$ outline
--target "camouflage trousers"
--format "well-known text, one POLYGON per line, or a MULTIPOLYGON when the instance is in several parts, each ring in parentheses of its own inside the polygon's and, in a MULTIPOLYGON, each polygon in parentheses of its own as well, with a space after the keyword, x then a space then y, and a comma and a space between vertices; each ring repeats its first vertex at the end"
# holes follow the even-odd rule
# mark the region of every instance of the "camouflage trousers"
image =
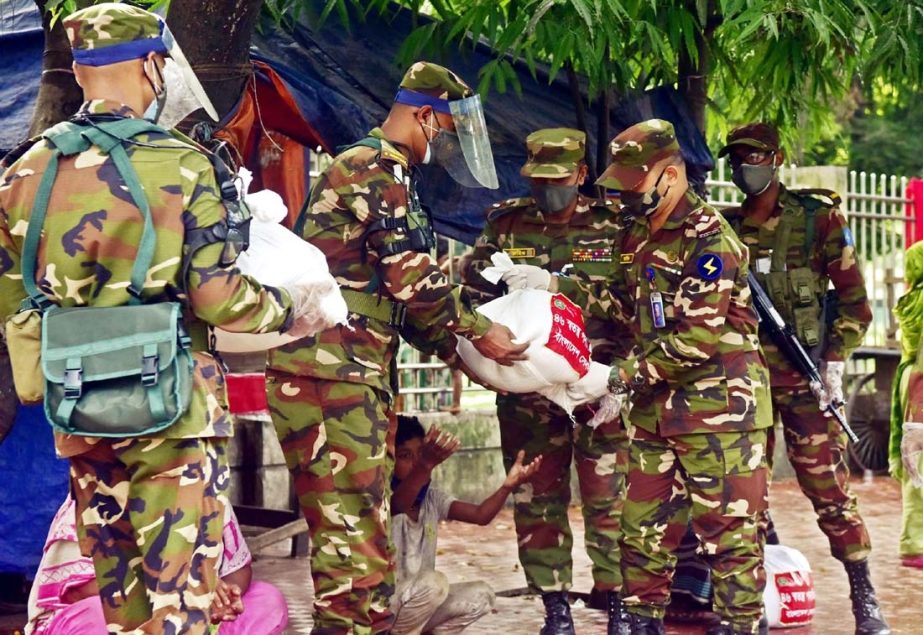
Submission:
MULTIPOLYGON (((772 391, 773 406, 777 417, 781 419, 788 457, 795 471, 801 490, 810 500, 816 513, 818 525, 829 540, 832 556, 841 561, 861 561, 867 559, 871 550, 870 536, 859 513, 857 499, 849 488, 849 470, 846 458, 847 435, 832 417, 827 417, 819 410, 817 400, 808 389, 779 388, 772 391)), ((768 456, 771 464, 774 446, 774 435, 770 434, 768 456)))
POLYGON ((601 590, 618 590, 621 586, 618 544, 625 472, 627 468, 627 437, 620 419, 592 429, 584 424, 593 416, 587 409, 578 410, 575 424, 561 408, 538 394, 497 396, 497 405, 504 462, 508 471, 520 449, 525 450, 527 462, 541 453, 543 460, 538 474, 514 493, 514 517, 519 548, 519 558, 529 587, 533 592, 567 590, 572 585, 572 534, 567 514, 571 496, 570 478, 572 457, 575 461, 585 525, 585 548, 591 560, 594 588, 601 590))
POLYGON ((129 439, 114 441, 103 440, 85 453, 70 457, 72 494, 76 502, 77 532, 82 553, 93 560, 104 616, 111 634, 200 634, 208 632, 210 606, 217 579, 228 479, 225 438, 185 439, 129 439))
POLYGON ((389 407, 389 395, 362 384, 330 381, 269 371, 266 375, 269 407, 294 484, 299 503, 308 525, 311 544, 311 572, 315 592, 313 633, 320 635, 346 634, 363 635, 387 631, 393 621, 389 606, 394 587, 394 573, 391 558, 389 506, 391 474, 393 470, 393 438, 397 419, 389 407))
POLYGON ((621 520, 621 560, 623 579, 623 598, 629 612, 661 618, 668 603, 677 550, 690 520, 705 549, 714 587, 714 610, 725 622, 744 632, 755 631, 761 612, 765 573, 762 562, 763 548, 757 526, 759 515, 767 507, 766 431, 691 434, 665 438, 632 425, 626 498, 621 520))

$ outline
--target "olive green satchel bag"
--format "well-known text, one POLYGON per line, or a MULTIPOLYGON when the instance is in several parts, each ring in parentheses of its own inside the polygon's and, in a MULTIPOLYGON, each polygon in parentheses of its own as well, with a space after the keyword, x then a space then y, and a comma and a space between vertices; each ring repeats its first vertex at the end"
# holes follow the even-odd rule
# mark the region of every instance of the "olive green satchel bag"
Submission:
POLYGON ((67 122, 52 129, 44 136, 56 147, 39 187, 23 246, 23 282, 29 296, 22 309, 42 312, 41 365, 44 381, 44 409, 49 422, 57 431, 77 435, 120 438, 151 435, 169 427, 188 410, 192 395, 193 365, 190 340, 183 327, 180 303, 172 302, 141 304, 141 291, 154 254, 156 237, 148 201, 121 141, 156 127, 145 120, 128 119, 85 126, 67 122), (35 285, 36 256, 59 158, 84 151, 92 144, 111 157, 144 221, 143 233, 132 269, 128 305, 109 307, 57 307, 35 285))

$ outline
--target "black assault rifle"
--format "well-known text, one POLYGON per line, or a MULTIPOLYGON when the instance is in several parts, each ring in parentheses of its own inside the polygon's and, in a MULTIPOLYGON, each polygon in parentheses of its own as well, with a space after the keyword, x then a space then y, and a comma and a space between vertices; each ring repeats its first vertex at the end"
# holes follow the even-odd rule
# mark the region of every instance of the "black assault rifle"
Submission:
MULTIPOLYGON (((816 398, 820 399, 823 391, 823 383, 818 368, 797 337, 792 327, 784 321, 772 303, 769 297, 751 271, 748 275, 748 282, 761 326, 767 329, 772 340, 803 377, 808 380, 809 386, 816 398)), ((829 404, 826 409, 837 421, 853 443, 858 443, 859 439, 840 412, 843 402, 829 404)))

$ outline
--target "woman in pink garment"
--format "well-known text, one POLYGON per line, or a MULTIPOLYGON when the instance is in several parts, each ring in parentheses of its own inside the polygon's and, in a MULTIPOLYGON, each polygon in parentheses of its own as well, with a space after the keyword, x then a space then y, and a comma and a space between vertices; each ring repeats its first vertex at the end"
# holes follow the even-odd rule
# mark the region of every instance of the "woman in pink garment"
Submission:
MULTIPOLYGON (((105 635, 107 631, 98 592, 92 560, 81 555, 77 541, 74 500, 68 495, 52 522, 28 603, 29 622, 26 628, 26 635, 105 635)), ((218 635, 279 635, 288 623, 288 613, 284 597, 277 588, 266 582, 252 581, 251 556, 231 507, 226 505, 223 535, 223 555, 219 571, 221 580, 211 606, 212 623, 218 624, 218 635)))

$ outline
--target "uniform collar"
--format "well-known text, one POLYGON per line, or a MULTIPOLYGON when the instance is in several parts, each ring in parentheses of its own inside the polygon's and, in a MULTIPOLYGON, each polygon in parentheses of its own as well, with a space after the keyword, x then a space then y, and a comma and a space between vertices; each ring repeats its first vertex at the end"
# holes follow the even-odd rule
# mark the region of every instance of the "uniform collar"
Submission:
POLYGON ((685 222, 691 212, 700 206, 700 200, 690 187, 680 200, 664 224, 661 228, 663 230, 674 230, 680 228, 685 222))
POLYGON ((117 101, 104 99, 97 99, 83 102, 76 115, 113 115, 124 118, 140 118, 140 116, 130 107, 117 101))
POLYGON ((405 170, 409 168, 409 159, 400 151, 396 145, 386 138, 381 128, 377 127, 368 132, 368 136, 375 138, 381 141, 381 156, 385 159, 400 164, 405 170))

